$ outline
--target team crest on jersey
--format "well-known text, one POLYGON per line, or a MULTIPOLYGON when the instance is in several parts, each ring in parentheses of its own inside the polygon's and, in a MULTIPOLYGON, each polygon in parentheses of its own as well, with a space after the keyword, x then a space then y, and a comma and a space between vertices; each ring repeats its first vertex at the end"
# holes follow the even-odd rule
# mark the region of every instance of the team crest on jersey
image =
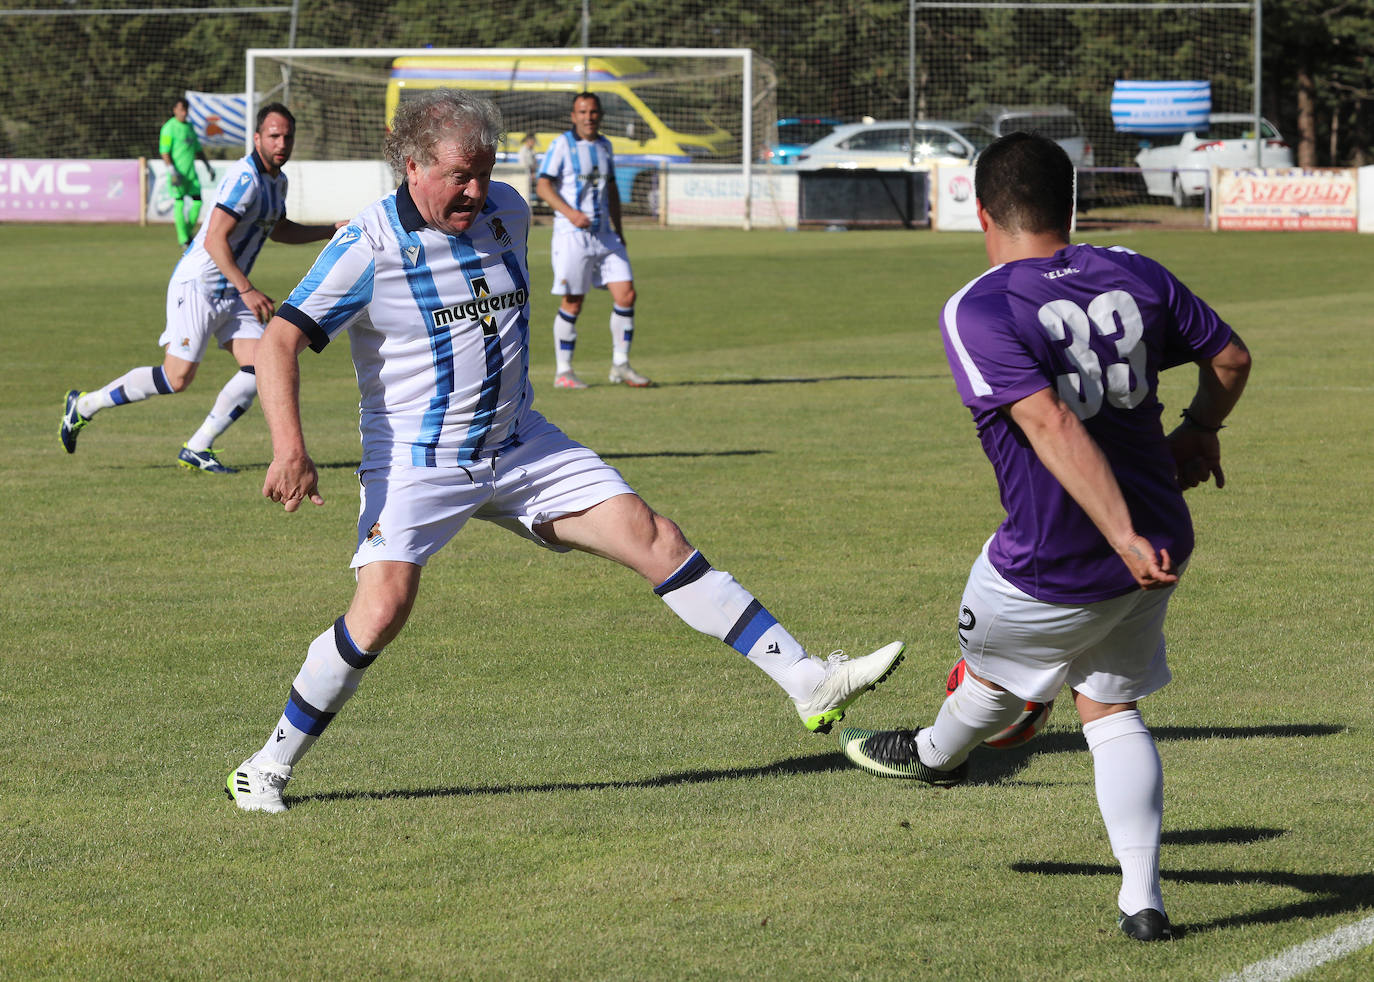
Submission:
POLYGON ((494 217, 488 223, 488 227, 492 237, 498 241, 503 245, 509 247, 512 245, 512 240, 503 223, 499 217, 494 217))

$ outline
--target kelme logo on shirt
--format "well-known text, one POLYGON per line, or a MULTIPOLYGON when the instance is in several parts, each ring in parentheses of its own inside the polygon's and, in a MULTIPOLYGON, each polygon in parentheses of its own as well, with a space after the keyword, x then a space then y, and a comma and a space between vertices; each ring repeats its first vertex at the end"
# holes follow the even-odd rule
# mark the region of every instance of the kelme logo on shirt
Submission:
POLYGON ((527 291, 523 288, 501 294, 481 297, 431 311, 435 326, 441 327, 462 319, 477 322, 501 311, 523 307, 527 300, 527 291))

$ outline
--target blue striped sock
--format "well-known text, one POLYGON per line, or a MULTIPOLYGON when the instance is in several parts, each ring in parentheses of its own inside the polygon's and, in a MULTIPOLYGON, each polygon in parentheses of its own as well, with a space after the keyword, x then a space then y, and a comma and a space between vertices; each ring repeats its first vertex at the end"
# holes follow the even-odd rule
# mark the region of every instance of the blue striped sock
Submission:
POLYGON ((727 572, 715 570, 699 552, 695 552, 677 570, 653 590, 683 621, 698 631, 720 639, 752 662, 777 682, 794 698, 809 698, 824 673, 823 665, 809 657, 804 649, 777 621, 770 612, 727 572))
POLYGON ((292 766, 308 751, 360 684, 364 672, 381 653, 361 651, 352 641, 342 616, 332 626, 313 641, 309 648, 306 659, 294 681, 282 716, 263 748, 263 755, 272 760, 292 766))

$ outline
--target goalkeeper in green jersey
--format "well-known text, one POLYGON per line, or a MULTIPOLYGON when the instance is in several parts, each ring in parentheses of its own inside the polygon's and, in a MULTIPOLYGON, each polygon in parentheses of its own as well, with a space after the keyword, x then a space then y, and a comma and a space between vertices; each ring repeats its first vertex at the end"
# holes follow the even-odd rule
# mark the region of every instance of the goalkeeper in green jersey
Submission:
POLYGON ((179 241, 183 248, 188 246, 193 236, 201 208, 201 187, 195 166, 197 156, 204 162, 212 181, 216 175, 214 169, 201 147, 193 126, 188 122, 189 104, 185 98, 178 98, 174 104, 172 117, 165 122, 160 131, 159 152, 168 169, 169 186, 174 199, 173 216, 179 241))

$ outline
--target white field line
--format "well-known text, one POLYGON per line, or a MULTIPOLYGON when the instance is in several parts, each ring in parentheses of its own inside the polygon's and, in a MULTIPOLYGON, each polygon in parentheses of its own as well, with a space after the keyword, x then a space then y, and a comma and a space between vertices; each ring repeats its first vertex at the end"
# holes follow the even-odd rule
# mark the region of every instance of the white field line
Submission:
POLYGON ((1374 943, 1374 915, 1363 920, 1339 929, 1321 938, 1292 947, 1271 958, 1251 964, 1238 972, 1224 978, 1221 982, 1287 982, 1325 963, 1336 960, 1374 943))

